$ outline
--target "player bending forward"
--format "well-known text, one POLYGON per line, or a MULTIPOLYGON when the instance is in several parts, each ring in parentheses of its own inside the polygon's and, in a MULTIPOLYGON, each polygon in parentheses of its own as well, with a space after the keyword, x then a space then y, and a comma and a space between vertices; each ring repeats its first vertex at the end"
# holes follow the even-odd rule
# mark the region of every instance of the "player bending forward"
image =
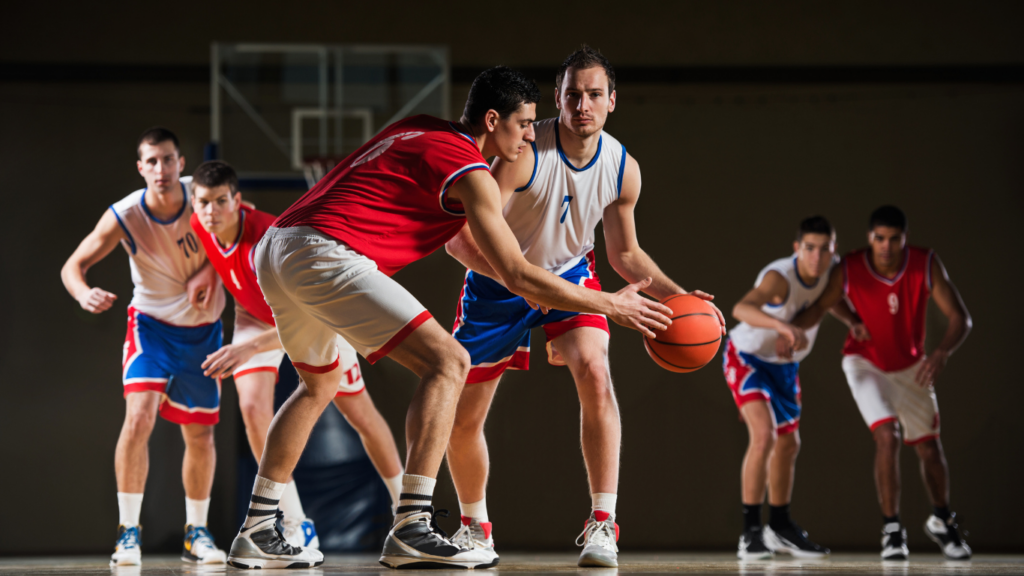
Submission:
POLYGON ((431 503, 437 475, 449 438, 458 398, 469 371, 469 355, 391 275, 447 243, 467 222, 487 259, 510 290, 546 307, 609 315, 615 321, 648 334, 669 325, 668 308, 636 294, 650 283, 643 280, 612 295, 573 285, 526 261, 501 214, 500 192, 484 159, 493 156, 513 162, 534 137, 533 124, 539 93, 535 85, 517 72, 500 66, 484 72, 473 82, 461 122, 455 123, 427 116, 416 116, 392 124, 341 163, 277 219, 254 250, 254 261, 260 286, 274 314, 282 344, 302 377, 302 384, 283 406, 270 427, 247 518, 232 546, 228 562, 237 567, 304 567, 323 563, 321 552, 289 546, 272 525, 285 484, 320 413, 335 395, 343 373, 338 367, 337 335, 341 335, 372 364, 387 355, 422 378, 409 409, 406 424, 408 455, 395 522, 385 542, 380 563, 392 567, 492 567, 497 561, 484 551, 456 546, 434 524, 431 503))
POLYGON ((876 443, 875 478, 883 519, 882 559, 907 560, 906 532, 899 519, 899 441, 914 446, 921 462, 922 476, 934 510, 924 525, 925 534, 939 545, 946 558, 957 560, 970 559, 971 549, 960 537, 954 515, 949 508, 948 468, 939 435, 939 411, 933 385, 953 351, 963 342, 971 328, 971 317, 939 258, 932 250, 907 245, 907 218, 899 208, 885 205, 871 213, 868 236, 869 248, 848 253, 831 274, 829 286, 819 300, 794 322, 799 326, 816 325, 829 309, 851 329, 844 345, 842 366, 861 415, 872 432, 876 443), (928 298, 932 297, 949 322, 943 339, 930 355, 924 355, 925 323, 928 298))
MULTIPOLYGON (((469 268, 458 306, 453 335, 469 352, 472 365, 459 404, 447 454, 450 470, 458 491, 463 525, 455 537, 456 543, 482 550, 497 560, 484 496, 489 469, 484 424, 501 375, 507 369, 528 370, 531 328, 544 326, 550 364, 568 366, 575 381, 581 404, 581 443, 589 478, 592 508, 583 533, 579 566, 616 567, 618 527, 615 522, 621 434, 619 414, 608 363, 609 326, 604 315, 560 310, 539 310, 509 289, 476 244, 469 226, 447 244, 448 251, 469 268)), ((608 258, 613 268, 628 282, 654 278, 643 291, 659 299, 686 292, 661 271, 637 243, 633 211, 639 198, 641 181, 638 164, 617 140, 602 130, 609 114, 615 107, 615 72, 605 57, 586 45, 565 59, 557 73, 555 98, 561 116, 536 123, 536 138, 527 154, 514 162, 498 157, 491 171, 500 188, 505 218, 526 260, 560 277, 563 283, 600 291, 593 251, 595 228, 603 218, 608 258)), ((697 290, 695 294, 708 300, 713 298, 697 290)))
POLYGON ((206 526, 216 459, 213 426, 219 419, 220 381, 203 374, 201 363, 221 346, 222 326, 219 319, 225 301, 219 280, 208 263, 204 249, 189 226, 192 208, 189 198, 188 178, 179 178, 185 163, 174 134, 164 128, 152 128, 139 138, 137 168, 147 185, 112 205, 64 265, 61 273, 66 289, 89 312, 100 313, 111 308, 117 296, 86 283, 85 272, 121 244, 129 254, 134 293, 128 308, 128 327, 123 357, 123 380, 126 414, 115 452, 120 527, 111 565, 141 565, 141 528, 139 521, 149 459, 148 442, 157 414, 180 425, 186 446, 182 472, 186 498, 186 527, 182 560, 205 564, 225 562, 224 551, 217 549, 206 526))
MULTIPOLYGON (((233 342, 210 355, 202 366, 209 377, 221 378, 233 375, 249 443, 257 462, 261 458, 268 429, 273 416, 274 387, 278 379, 278 368, 284 356, 271 310, 264 299, 251 264, 251 253, 276 216, 243 206, 235 171, 225 162, 211 161, 200 165, 194 173, 192 182, 194 214, 191 219, 191 226, 201 241, 212 264, 236 302, 233 342)), ((387 485, 394 507, 397 503, 401 484, 401 461, 391 432, 366 391, 355 351, 343 338, 338 337, 339 368, 344 375, 339 382, 334 404, 359 434, 370 458, 387 485)), ((318 548, 319 542, 312 520, 305 516, 294 480, 289 479, 281 499, 285 540, 292 545, 318 548)))
POLYGON ((772 262, 759 273, 754 287, 733 309, 733 316, 742 322, 730 332, 723 360, 725 378, 749 434, 748 448, 741 469, 741 483, 744 529, 739 541, 738 558, 746 560, 771 558, 775 552, 785 552, 800 558, 825 557, 830 551, 809 540, 806 533, 789 516, 796 462, 800 446, 799 421, 802 408, 798 371, 800 362, 809 355, 818 331, 818 323, 803 330, 790 323, 799 312, 816 301, 825 289, 835 250, 835 232, 824 217, 816 216, 801 221, 793 247, 795 255, 772 262), (769 524, 762 529, 761 516, 767 486, 770 508, 769 524), (783 351, 781 355, 776 351, 781 338, 783 351))

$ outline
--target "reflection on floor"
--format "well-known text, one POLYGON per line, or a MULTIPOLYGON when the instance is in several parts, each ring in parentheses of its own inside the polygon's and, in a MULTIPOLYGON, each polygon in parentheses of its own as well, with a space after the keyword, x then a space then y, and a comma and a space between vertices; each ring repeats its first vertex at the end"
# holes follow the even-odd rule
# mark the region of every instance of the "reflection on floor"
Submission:
MULTIPOLYGON (((576 555, 559 553, 510 553, 502 555, 499 566, 480 575, 496 576, 500 573, 562 574, 575 572, 595 576, 616 576, 620 574, 739 574, 787 576, 801 574, 843 575, 850 574, 883 574, 887 575, 918 574, 995 575, 1024 574, 1024 555, 977 555, 971 562, 947 562, 937 553, 916 553, 909 562, 881 562, 876 554, 836 554, 824 561, 799 561, 784 556, 772 561, 738 562, 732 553, 653 553, 621 553, 619 569, 580 569, 575 566, 576 555)), ((173 556, 143 556, 143 567, 109 568, 106 557, 0 558, 0 574, 55 575, 83 574, 120 576, 151 575, 186 575, 231 572, 241 574, 238 570, 223 567, 201 567, 185 563, 173 556)), ((359 574, 390 571, 378 564, 376 555, 359 554, 355 555, 328 555, 325 564, 318 569, 279 571, 274 573, 293 575, 314 574, 321 575, 359 574)), ((424 575, 445 576, 447 571, 422 571, 424 575)), ((465 570, 451 573, 466 575, 465 570)))

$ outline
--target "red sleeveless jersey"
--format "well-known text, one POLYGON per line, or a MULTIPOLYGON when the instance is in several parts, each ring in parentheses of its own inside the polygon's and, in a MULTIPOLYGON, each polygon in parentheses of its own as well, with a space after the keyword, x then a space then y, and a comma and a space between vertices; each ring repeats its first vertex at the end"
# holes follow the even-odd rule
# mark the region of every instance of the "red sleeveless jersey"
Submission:
POLYGON ((867 359, 880 369, 887 372, 903 370, 913 365, 924 356, 925 325, 927 304, 931 289, 931 265, 934 252, 929 249, 907 246, 904 250, 902 267, 894 278, 888 279, 877 273, 872 266, 870 249, 862 249, 847 254, 843 260, 845 294, 871 335, 870 341, 858 342, 848 334, 843 350, 844 355, 858 355, 867 359))
POLYGON ((275 219, 274 215, 241 206, 240 211, 240 233, 234 244, 226 248, 221 245, 215 235, 204 229, 196 214, 192 214, 190 223, 203 245, 212 265, 237 303, 256 318, 270 325, 275 325, 273 314, 260 289, 252 260, 253 250, 275 219))
POLYGON ((309 226, 345 244, 376 262, 380 271, 390 276, 409 264, 426 256, 443 245, 463 228, 466 219, 461 205, 446 200, 447 189, 470 171, 489 169, 473 138, 458 131, 453 123, 425 115, 419 115, 394 123, 344 160, 278 218, 273 225, 279 227, 309 226))

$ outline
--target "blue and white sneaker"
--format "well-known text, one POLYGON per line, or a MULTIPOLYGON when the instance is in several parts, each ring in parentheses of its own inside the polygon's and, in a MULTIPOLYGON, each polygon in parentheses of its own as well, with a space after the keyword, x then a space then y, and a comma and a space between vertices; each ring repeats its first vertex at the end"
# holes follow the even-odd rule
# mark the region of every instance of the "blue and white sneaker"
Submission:
POLYGON ((293 546, 311 549, 315 550, 319 549, 319 539, 313 521, 308 518, 301 520, 291 519, 286 516, 283 522, 283 535, 286 542, 293 546))
POLYGON ((115 552, 111 555, 110 566, 136 566, 141 565, 141 526, 137 526, 127 527, 121 524, 118 529, 118 536, 115 547, 115 552))
POLYGON ((184 539, 181 560, 199 564, 224 564, 226 560, 226 554, 214 544, 213 537, 205 526, 197 526, 187 525, 185 529, 186 533, 184 539))

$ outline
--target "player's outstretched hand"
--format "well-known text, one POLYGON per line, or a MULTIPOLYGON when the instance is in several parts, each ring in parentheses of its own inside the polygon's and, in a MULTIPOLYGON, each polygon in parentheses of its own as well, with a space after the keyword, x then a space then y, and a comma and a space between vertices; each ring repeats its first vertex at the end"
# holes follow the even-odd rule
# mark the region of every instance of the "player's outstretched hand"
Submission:
POLYGON ((645 279, 629 285, 614 294, 612 298, 615 309, 609 316, 615 323, 638 331, 651 338, 657 337, 653 330, 664 331, 671 323, 672 310, 668 307, 655 301, 643 297, 638 294, 651 284, 653 278, 649 277, 645 279))
POLYGON ((775 351, 777 356, 782 359, 790 360, 793 358, 794 350, 793 346, 783 337, 775 339, 775 351))
MULTIPOLYGON (((781 336, 780 340, 785 340, 789 348, 794 351, 804 350, 808 347, 809 343, 805 332, 802 328, 789 324, 785 324, 777 330, 781 336)), ((786 357, 791 357, 791 354, 786 357)))
POLYGON ((932 386, 939 375, 945 367, 948 360, 948 353, 942 350, 935 350, 926 358, 917 371, 915 376, 915 380, 918 385, 922 387, 932 386))
POLYGON ((851 334, 856 341, 861 342, 866 341, 871 339, 870 333, 866 327, 863 323, 858 322, 853 324, 850 329, 851 334))
POLYGON ((256 349, 246 344, 240 344, 238 345, 225 345, 215 352, 207 356, 207 359, 200 365, 204 370, 204 375, 213 378, 225 378, 231 375, 235 369, 245 363, 255 355, 256 349))
POLYGON ((689 294, 707 301, 715 311, 719 319, 721 326, 721 332, 723 336, 726 334, 726 325, 723 313, 721 311, 713 302, 714 296, 703 291, 699 290, 692 290, 689 294))
POLYGON ((207 263, 188 280, 186 284, 188 297, 190 304, 195 308, 199 310, 206 310, 213 296, 214 292, 217 288, 218 278, 216 272, 208 260, 207 263))
POLYGON ((99 314, 109 309, 117 298, 115 294, 108 292, 97 287, 93 287, 77 300, 83 309, 94 314, 99 314))

